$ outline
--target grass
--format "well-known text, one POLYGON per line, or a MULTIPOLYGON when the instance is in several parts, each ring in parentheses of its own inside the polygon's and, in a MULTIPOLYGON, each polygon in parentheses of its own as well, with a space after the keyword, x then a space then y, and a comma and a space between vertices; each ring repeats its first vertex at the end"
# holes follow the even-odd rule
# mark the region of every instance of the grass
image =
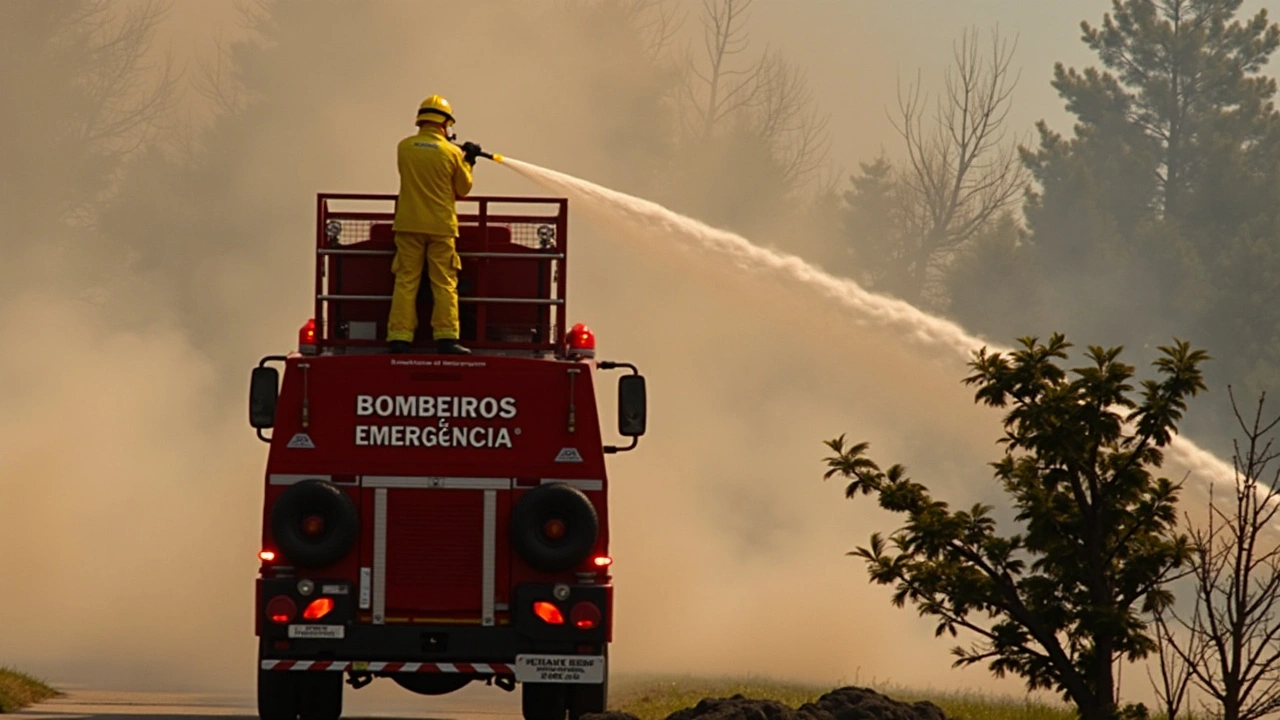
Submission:
POLYGON ((32 704, 58 696, 58 692, 46 684, 30 676, 8 668, 0 667, 0 713, 10 713, 32 704))
MULTIPOLYGON (((728 697, 739 693, 747 698, 776 700, 793 707, 815 700, 833 687, 790 683, 760 678, 635 677, 617 679, 611 689, 611 708, 630 713, 644 720, 662 720, 675 711, 696 705, 701 699, 709 697, 728 697)), ((926 700, 940 706, 949 717, 960 720, 1075 720, 1074 711, 1068 707, 976 693, 954 693, 931 691, 917 691, 895 687, 875 687, 874 689, 896 700, 907 702, 926 700)))

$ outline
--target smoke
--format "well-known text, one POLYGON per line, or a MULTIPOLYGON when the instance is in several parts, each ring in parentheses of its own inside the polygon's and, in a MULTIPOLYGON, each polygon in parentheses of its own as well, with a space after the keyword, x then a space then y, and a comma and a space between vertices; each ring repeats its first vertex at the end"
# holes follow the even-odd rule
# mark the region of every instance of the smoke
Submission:
MULTIPOLYGON (((258 357, 288 349, 298 325, 309 316, 314 192, 394 192, 393 145, 409 131, 416 102, 434 91, 448 96, 458 111, 461 138, 634 192, 664 182, 658 156, 672 139, 653 111, 669 101, 642 44, 620 30, 606 3, 536 4, 508 2, 384 4, 280 2, 267 6, 278 15, 270 42, 237 56, 248 88, 240 114, 215 115, 216 103, 186 98, 211 131, 193 138, 193 160, 148 156, 134 167, 101 234, 109 243, 70 241, 50 223, 36 240, 54 245, 0 293, 0 547, 4 547, 0 663, 13 663, 59 681, 125 688, 247 689, 253 685, 252 586, 260 526, 264 449, 245 422, 248 371, 258 357), (87 275, 96 264, 124 269, 107 282, 87 275), (100 285, 105 301, 87 302, 83 290, 100 285), (77 257, 75 273, 62 271, 67 254, 77 257)), ((832 294, 848 286, 831 279, 823 294, 743 268, 734 255, 689 251, 677 242, 681 227, 615 224, 579 215, 577 199, 571 205, 570 320, 591 323, 604 358, 634 361, 650 379, 650 431, 636 452, 613 457, 610 465, 612 553, 617 584, 615 670, 755 674, 825 681, 887 679, 904 685, 992 686, 985 670, 956 671, 930 624, 889 604, 889 589, 868 586, 862 566, 843 554, 893 522, 868 500, 845 501, 841 487, 821 481, 823 440, 841 433, 871 441, 874 458, 908 464, 912 475, 954 505, 998 496, 985 463, 997 457, 998 414, 976 405, 960 381, 974 337, 927 317, 919 334, 895 322, 863 322, 832 294)), ((234 3, 176 4, 184 39, 197 27, 221 27, 236 41, 234 3)), ((892 55, 892 39, 861 27, 848 73, 862 79, 892 55)), ((477 193, 530 193, 530 182, 485 163, 477 169, 477 193)), ((882 131, 879 112, 839 129, 862 142, 882 131)), ((719 182, 754 193, 766 178, 723 176, 719 182)), ((21 213, 25 189, 8 184, 6 206, 21 213)), ((612 413, 611 377, 597 389, 605 418, 612 413)), ((901 304, 888 303, 884 318, 923 317, 901 304)), ((747 233, 758 244, 790 238, 747 233)), ((75 169, 44 168, 51 181, 75 169)))

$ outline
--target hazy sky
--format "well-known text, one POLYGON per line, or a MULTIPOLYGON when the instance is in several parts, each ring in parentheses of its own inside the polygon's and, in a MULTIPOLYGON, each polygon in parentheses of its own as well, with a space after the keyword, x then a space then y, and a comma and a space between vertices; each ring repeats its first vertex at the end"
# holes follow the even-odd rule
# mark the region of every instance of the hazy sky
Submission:
MULTIPOLYGON (((936 86, 950 57, 952 42, 965 27, 975 26, 984 30, 998 26, 1002 34, 1019 42, 1013 64, 1023 72, 1015 98, 1011 126, 1030 132, 1035 121, 1044 117, 1057 129, 1069 131, 1069 120, 1049 82, 1055 60, 1079 67, 1093 59, 1080 39, 1079 24, 1082 19, 1097 25, 1111 4, 1108 0, 755 0, 748 23, 754 47, 774 46, 807 72, 814 94, 831 118, 832 163, 852 170, 858 161, 874 156, 881 147, 896 148, 884 109, 893 103, 898 74, 910 81, 918 68, 927 87, 936 86)), ((242 33, 234 0, 182 0, 174 5, 167 25, 176 55, 181 58, 213 49, 215 36, 231 40, 242 33)), ((685 14, 687 35, 694 31, 700 0, 671 0, 670 6, 685 14)), ((470 0, 481 7, 487 0, 470 0)), ((550 4, 559 0, 534 0, 550 4)), ((404 0, 384 4, 407 4, 404 0)))

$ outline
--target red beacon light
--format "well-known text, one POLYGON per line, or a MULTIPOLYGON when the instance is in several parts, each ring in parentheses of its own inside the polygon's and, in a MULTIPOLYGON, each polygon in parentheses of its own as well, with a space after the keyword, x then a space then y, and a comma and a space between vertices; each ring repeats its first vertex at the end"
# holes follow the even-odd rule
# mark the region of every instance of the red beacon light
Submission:
POLYGON ((298 350, 301 354, 312 355, 316 354, 316 322, 314 318, 311 318, 300 328, 298 338, 299 345, 298 350))
POLYGON ((573 326, 566 337, 566 343, 568 347, 568 357, 572 359, 595 358, 595 335, 586 324, 578 323, 573 326))

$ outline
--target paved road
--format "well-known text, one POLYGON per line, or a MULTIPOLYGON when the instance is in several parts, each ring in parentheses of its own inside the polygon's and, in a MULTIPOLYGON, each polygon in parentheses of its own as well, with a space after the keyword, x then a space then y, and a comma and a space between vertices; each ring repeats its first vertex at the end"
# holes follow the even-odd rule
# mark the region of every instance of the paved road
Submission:
MULTIPOLYGON (((65 688, 68 695, 27 709, 12 716, 29 720, 123 720, 129 718, 181 717, 189 719, 239 717, 256 717, 253 695, 210 695, 175 693, 140 693, 101 691, 85 688, 65 688)), ((427 718, 435 720, 519 720, 519 692, 507 693, 497 688, 474 684, 458 692, 439 697, 418 696, 400 688, 388 680, 380 680, 358 691, 346 690, 344 718, 427 718)))

